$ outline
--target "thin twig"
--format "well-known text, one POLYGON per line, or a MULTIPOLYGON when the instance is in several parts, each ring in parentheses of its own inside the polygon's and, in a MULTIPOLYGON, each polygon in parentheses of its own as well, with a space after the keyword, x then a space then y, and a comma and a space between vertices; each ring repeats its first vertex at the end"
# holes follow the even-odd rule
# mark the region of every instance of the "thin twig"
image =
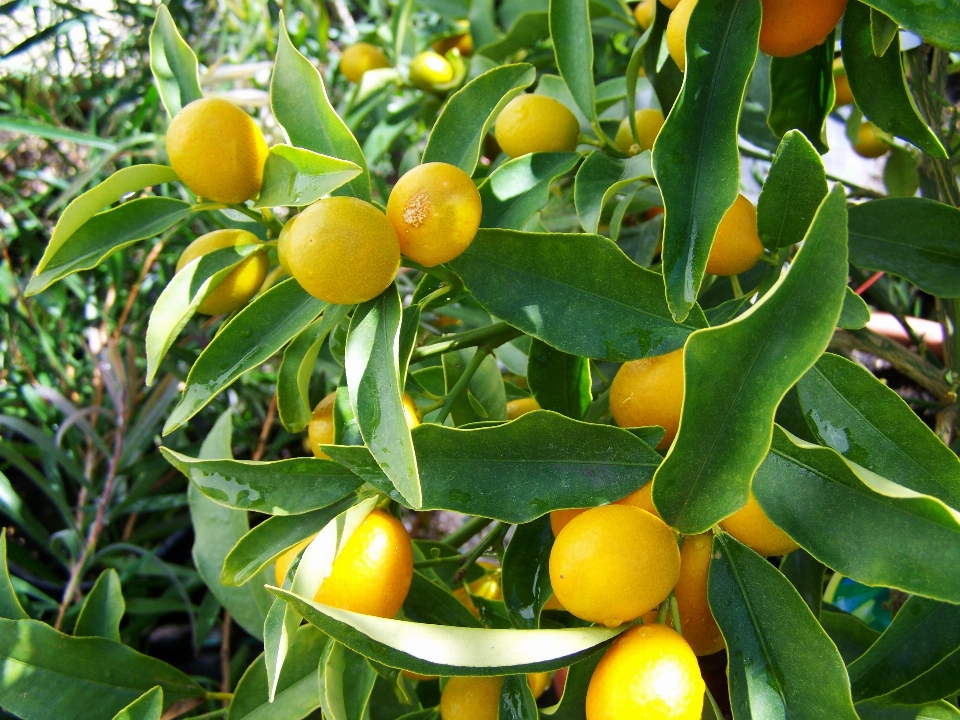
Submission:
POLYGON ((259 461, 262 457, 266 449, 266 442, 274 422, 277 405, 277 393, 273 392, 267 411, 266 417, 259 436, 258 443, 252 457, 253 461, 259 461))
POLYGON ((139 294, 140 289, 148 272, 156 261, 163 249, 167 238, 165 237, 159 240, 151 249, 146 257, 137 282, 132 287, 120 316, 112 334, 113 341, 117 342, 126 323, 133 306, 139 294))
POLYGON ((221 637, 220 656, 221 682, 220 686, 222 693, 229 693, 231 689, 230 684, 231 657, 230 652, 232 624, 232 619, 228 610, 224 609, 223 614, 221 637))
POLYGON ((459 528, 442 539, 442 542, 453 547, 460 547, 475 536, 494 521, 492 519, 481 517, 476 517, 467 521, 459 528))
POLYGON ((501 542, 511 526, 507 523, 497 522, 491 530, 466 557, 461 565, 454 574, 452 584, 454 588, 458 587, 466 576, 470 569, 484 553, 489 548, 501 542))
POLYGON ((455 403, 467 388, 474 375, 482 362, 490 353, 490 349, 484 346, 479 346, 477 349, 463 373, 451 390, 437 416, 436 421, 438 424, 442 424, 450 413, 455 403))
POLYGON ((411 356, 411 364, 432 356, 483 344, 490 348, 498 347, 522 335, 521 331, 503 322, 498 322, 484 327, 441 338, 434 342, 414 349, 411 356))

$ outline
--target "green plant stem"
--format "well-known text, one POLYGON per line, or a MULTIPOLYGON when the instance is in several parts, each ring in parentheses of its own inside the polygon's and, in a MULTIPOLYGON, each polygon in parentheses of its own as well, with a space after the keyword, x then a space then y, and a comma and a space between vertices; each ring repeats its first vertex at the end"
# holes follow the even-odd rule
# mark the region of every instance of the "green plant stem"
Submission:
POLYGON ((509 529, 511 525, 498 521, 490 531, 466 557, 461 565, 454 574, 452 585, 455 588, 459 587, 463 580, 466 576, 470 569, 485 552, 489 548, 501 542, 509 529))
POLYGON ((483 360, 491 353, 490 349, 484 346, 479 346, 461 376, 448 394, 436 419, 437 424, 443 424, 450 413, 454 404, 466 389, 483 360))
POLYGON ((234 694, 229 692, 208 691, 204 697, 208 700, 213 700, 232 701, 234 694))
POLYGON ((434 342, 414 349, 411 358, 411 364, 426 358, 464 348, 477 346, 482 344, 490 348, 498 347, 522 335, 522 331, 503 322, 498 322, 484 327, 446 337, 434 342))
POLYGON ((669 611, 670 601, 670 595, 660 605, 658 609, 658 613, 656 621, 657 624, 665 624, 668 611, 669 611))
POLYGON ((491 518, 475 517, 466 522, 457 529, 442 539, 442 542, 453 547, 459 547, 472 538, 493 522, 491 518))
POLYGON ((458 554, 449 556, 414 562, 413 567, 416 569, 426 568, 448 564, 460 564, 464 560, 463 556, 458 554))
POLYGON ((743 297, 744 293, 740 285, 739 278, 735 275, 730 275, 730 280, 734 295, 734 297, 738 299, 743 297))
POLYGON ((231 204, 226 206, 246 216, 270 230, 278 234, 283 226, 274 218, 268 218, 258 211, 241 204, 231 204))
POLYGON ((679 606, 677 601, 673 592, 672 591, 668 599, 669 601, 670 613, 673 626, 674 629, 677 633, 682 635, 682 629, 679 612, 679 606))
POLYGON ((442 297, 456 288, 446 283, 444 283, 436 290, 430 293, 419 301, 418 303, 422 308, 426 308, 435 300, 442 297))
POLYGON ((420 264, 404 256, 401 261, 402 266, 418 270, 422 272, 433 276, 448 284, 453 287, 461 287, 463 284, 461 279, 453 272, 442 265, 427 267, 420 264))

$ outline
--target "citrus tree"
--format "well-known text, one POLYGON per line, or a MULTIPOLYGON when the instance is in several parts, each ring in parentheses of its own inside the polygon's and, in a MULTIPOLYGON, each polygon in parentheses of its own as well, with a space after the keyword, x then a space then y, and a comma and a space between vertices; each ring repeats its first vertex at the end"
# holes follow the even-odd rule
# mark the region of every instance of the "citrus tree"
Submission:
MULTIPOLYGON (((960 462, 956 454, 960 240, 957 115, 946 96, 952 51, 960 51, 960 11, 948 1, 645 0, 632 9, 619 0, 402 0, 357 22, 340 2, 341 42, 323 73, 297 47, 302 28, 280 13, 269 93, 273 145, 246 110, 201 91, 198 60, 162 5, 148 42, 155 85, 170 118, 163 145, 168 163, 127 166, 67 205, 25 291, 31 296, 128 248, 202 219, 213 228, 188 244, 149 315, 142 366, 149 386, 162 368, 183 378, 179 402, 165 416, 159 452, 187 478, 198 575, 238 625, 264 644, 232 692, 209 692, 193 678, 118 641, 124 602, 115 571, 105 571, 79 600, 80 582, 94 571, 101 504, 63 601, 80 606, 72 634, 28 617, 6 570, 0 578, 1 707, 20 718, 173 718, 211 701, 227 703, 202 717, 353 720, 683 719, 957 718, 960 687, 960 462), (267 462, 233 457, 231 411, 219 415, 199 449, 184 434, 190 422, 248 372, 265 369, 275 377, 274 409, 286 432, 302 438, 305 454, 267 462), (941 324, 940 357, 902 317, 916 351, 865 329, 871 311, 860 296, 879 278, 941 324), (843 118, 855 152, 885 161, 886 194, 828 174, 823 164, 828 115, 843 118), (882 634, 834 603, 843 579, 888 592, 894 612, 882 634), (442 542, 411 538, 408 526, 433 510, 467 516, 442 542), (870 356, 895 369, 915 390, 910 404, 856 360, 870 356), (181 332, 198 321, 215 330, 198 354, 184 354, 181 332), (747 166, 763 188, 751 203, 747 166)), ((314 26, 325 37, 331 23, 324 9, 314 26)))

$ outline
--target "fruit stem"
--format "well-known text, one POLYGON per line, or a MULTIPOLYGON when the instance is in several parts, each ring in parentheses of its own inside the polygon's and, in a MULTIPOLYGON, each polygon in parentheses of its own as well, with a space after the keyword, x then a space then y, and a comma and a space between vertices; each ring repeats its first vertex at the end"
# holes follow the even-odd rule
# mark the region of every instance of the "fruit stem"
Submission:
POLYGON ((672 591, 668 599, 671 618, 674 630, 679 634, 682 635, 682 629, 680 619, 678 603, 673 592, 672 591))
POLYGON ((440 411, 436 419, 437 424, 442 424, 450 413, 454 404, 466 389, 483 360, 491 353, 490 347, 482 346, 478 346, 473 356, 461 376, 448 394, 440 411))
POLYGON ((205 696, 205 700, 215 700, 232 701, 234 694, 229 692, 222 692, 208 691, 205 696))
POLYGON ((739 279, 737 275, 731 275, 729 279, 730 279, 731 284, 735 298, 741 298, 744 294, 740 284, 739 279))
POLYGON ((430 293, 418 302, 421 308, 427 308, 435 300, 442 297, 447 294, 456 289, 455 287, 447 283, 443 283, 438 289, 430 293))
POLYGON ((657 624, 665 624, 667 615, 669 609, 670 601, 670 596, 668 596, 660 605, 658 609, 658 613, 656 621, 657 624))
POLYGON ((459 547, 475 536, 494 521, 492 519, 483 517, 473 517, 440 541, 453 547, 459 547))
POLYGON ((498 347, 522 335, 521 331, 503 322, 498 322, 481 328, 443 337, 437 341, 414 349, 410 360, 411 364, 432 356, 482 344, 489 348, 498 347))
POLYGON ((454 574, 452 584, 454 590, 461 585, 463 580, 471 568, 484 553, 489 548, 496 545, 501 542, 509 529, 511 525, 501 522, 497 522, 491 530, 466 557, 461 565, 454 574))
POLYGON ((266 217, 260 212, 241 204, 231 204, 226 206, 246 216, 277 234, 278 235, 283 226, 275 219, 266 217))
POLYGON ((415 561, 413 566, 415 569, 419 569, 437 566, 447 564, 457 564, 463 561, 463 556, 458 554, 450 556, 428 559, 430 560, 415 561))

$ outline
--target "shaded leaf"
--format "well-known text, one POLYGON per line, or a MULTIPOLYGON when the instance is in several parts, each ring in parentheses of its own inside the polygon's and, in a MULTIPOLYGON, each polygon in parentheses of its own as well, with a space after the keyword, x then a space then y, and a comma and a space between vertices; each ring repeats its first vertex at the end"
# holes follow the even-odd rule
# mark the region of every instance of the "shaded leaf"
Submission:
POLYGON ((21 620, 29 617, 22 607, 17 597, 11 581, 7 561, 6 538, 6 532, 0 532, 0 565, 2 565, 2 575, 0 575, 0 618, 12 620, 21 620))
MULTIPOLYGON (((404 618, 415 622, 462 627, 482 627, 480 621, 474 617, 464 604, 447 589, 432 581, 419 572, 415 570, 407 597, 403 603, 404 618)), ((450 564, 451 573, 457 566, 450 564)))
POLYGON ((195 100, 202 98, 197 58, 190 46, 186 43, 178 31, 166 5, 161 5, 157 10, 156 18, 149 36, 150 65, 156 85, 166 110, 171 117, 177 114, 182 107, 195 100))
POLYGON ((500 62, 519 51, 525 50, 533 47, 540 41, 549 37, 549 26, 548 13, 537 10, 525 12, 518 16, 504 36, 477 49, 476 53, 500 62))
POLYGON ((652 180, 653 176, 650 153, 646 151, 625 160, 614 159, 599 151, 589 154, 576 174, 575 189, 575 205, 581 225, 587 233, 596 233, 604 205, 617 193, 639 180, 652 180))
POLYGON ((504 678, 500 696, 498 720, 537 720, 539 715, 536 703, 525 675, 509 675, 504 678))
POLYGON ((840 316, 837 322, 837 326, 843 329, 860 329, 866 326, 869 321, 871 316, 871 312, 865 301, 860 296, 855 293, 853 289, 848 287, 845 294, 840 316))
POLYGON ((939 701, 915 705, 905 705, 889 704, 882 701, 869 701, 856 704, 857 712, 861 720, 957 720, 960 716, 960 710, 946 701, 939 701))
POLYGON ((549 6, 549 29, 552 40, 557 68, 581 112, 591 121, 596 121, 596 91, 593 72, 594 52, 588 0, 551 0, 549 6))
POLYGON ((570 171, 576 164, 581 156, 577 153, 557 152, 528 154, 508 161, 499 166, 479 187, 483 211, 480 226, 521 230, 533 214, 542 209, 547 202, 551 185, 562 175, 570 171))
POLYGON ((125 611, 125 605, 119 576, 115 569, 109 568, 101 574, 85 599, 73 632, 75 637, 96 636, 120 642, 119 626, 125 611))
POLYGON ((348 649, 338 642, 329 642, 321 662, 319 673, 320 698, 324 716, 330 720, 362 720, 366 711, 377 675, 364 657, 348 649))
POLYGON ((790 581, 816 618, 820 617, 824 589, 823 585, 825 570, 825 566, 801 548, 788 554, 782 558, 779 567, 780 572, 790 581))
MULTIPOLYGON (((481 361, 467 387, 454 404, 451 411, 451 417, 455 427, 472 423, 490 421, 506 421, 506 399, 503 380, 495 357, 488 353, 481 361)), ((442 359, 445 388, 445 393, 449 394, 461 377, 477 351, 472 349, 444 353, 442 359)))
POLYGON ((778 137, 783 137, 789 130, 799 130, 819 152, 824 153, 829 150, 826 137, 826 119, 834 105, 834 83, 832 66, 834 53, 834 36, 830 33, 825 41, 802 53, 788 58, 773 57, 770 64, 771 105, 768 118, 769 126, 778 137))
POLYGON ((114 716, 113 720, 161 720, 161 715, 163 711, 163 692, 162 687, 158 686, 143 694, 142 696, 126 707, 114 716))
POLYGON ((503 559, 502 590, 508 616, 513 627, 535 629, 539 627, 541 610, 552 594, 548 565, 554 538, 549 516, 545 515, 538 519, 518 526, 508 546, 503 559))
POLYGON ((584 419, 592 401, 592 384, 589 360, 557 350, 538 339, 533 339, 530 347, 527 374, 528 383, 531 391, 542 409, 555 411, 576 420, 584 419))
POLYGON ((822 626, 837 647, 846 664, 850 664, 864 653, 876 640, 881 635, 861 620, 847 613, 824 609, 820 613, 820 621, 822 626))
POLYGON ((895 0, 869 0, 868 5, 881 11, 893 19, 900 25, 916 33, 929 43, 947 50, 960 50, 960 20, 953 11, 955 9, 950 0, 928 0, 906 3, 895 0))

